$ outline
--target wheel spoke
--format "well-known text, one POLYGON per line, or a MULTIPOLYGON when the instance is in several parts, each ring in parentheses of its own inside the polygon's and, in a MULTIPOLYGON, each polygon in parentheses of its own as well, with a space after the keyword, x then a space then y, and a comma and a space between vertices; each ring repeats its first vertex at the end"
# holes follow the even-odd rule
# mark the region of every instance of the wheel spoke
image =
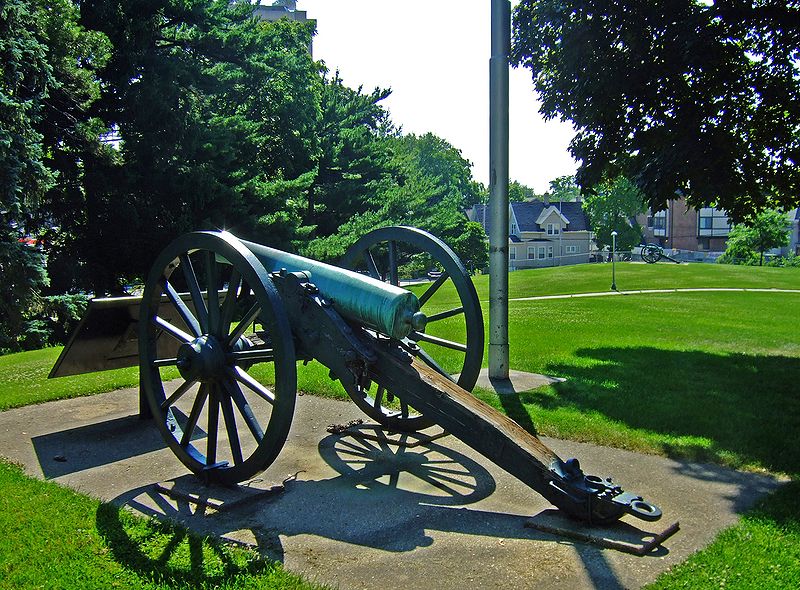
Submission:
POLYGON ((380 410, 382 406, 382 402, 384 394, 386 390, 383 386, 379 385, 376 392, 374 399, 374 407, 376 410, 380 410))
POLYGON ((208 421, 207 438, 206 466, 210 466, 216 463, 216 458, 218 438, 219 414, 219 401, 217 392, 212 387, 209 397, 208 421))
POLYGON ((223 384, 231 398, 237 406, 249 429, 258 443, 262 441, 264 435, 263 430, 253 412, 251 407, 247 401, 237 382, 229 379, 225 379, 223 384))
POLYGON ((389 241, 388 246, 389 282, 395 286, 399 285, 398 268, 398 254, 397 243, 394 241, 389 241))
POLYGON ((192 379, 186 381, 177 388, 174 393, 163 402, 162 401, 161 408, 166 409, 171 406, 187 392, 196 382, 196 380, 192 379))
POLYGON ((251 295, 252 291, 249 285, 246 280, 242 276, 240 286, 236 300, 237 304, 245 300, 245 298, 251 295))
POLYGON ((381 280, 381 275, 377 267, 377 265, 372 254, 370 250, 365 250, 364 255, 365 261, 367 265, 367 269, 369 273, 369 275, 376 279, 381 280))
POLYGON ((222 392, 218 390, 228 437, 234 464, 237 465, 243 462, 242 450, 236 425, 235 415, 234 414, 230 396, 226 395, 222 392))
POLYGON ((459 315, 464 313, 464 306, 455 308, 442 312, 434 314, 427 316, 427 324, 445 319, 459 315))
POLYGON ((180 264, 195 308, 195 312, 202 330, 204 333, 208 332, 208 315, 206 305, 198 281, 196 274, 188 254, 182 254, 180 257, 180 264))
POLYGON ((438 290, 450 276, 446 270, 445 270, 419 298, 420 306, 424 305, 438 290))
POLYGON ((206 262, 207 295, 208 301, 208 315, 209 333, 213 334, 217 336, 221 336, 220 327, 220 317, 218 275, 218 268, 214 252, 209 251, 205 252, 206 262))
POLYGON ((226 358, 227 362, 239 365, 244 363, 267 362, 271 362, 275 360, 273 349, 250 349, 252 350, 236 351, 227 354, 226 358))
POLYGON ((275 397, 273 393, 252 377, 243 369, 239 366, 227 369, 231 376, 271 404, 275 404, 275 397))
POLYGON ((238 269, 234 267, 232 270, 227 292, 222 306, 221 317, 220 336, 226 335, 229 331, 238 298, 238 292, 241 281, 241 275, 238 269))
POLYGON ((401 415, 404 419, 409 417, 409 407, 407 403, 401 398, 400 397, 401 415))
POLYGON ((154 316, 153 321, 156 325, 182 343, 190 343, 194 338, 168 321, 158 316, 154 316))
POLYGON ((165 290, 168 297, 175 307, 187 327, 191 330, 195 337, 202 336, 202 331, 199 322, 180 296, 171 284, 166 278, 162 277, 162 288, 165 290))
POLYGON ((408 335, 410 340, 427 342, 442 347, 466 353, 467 351, 467 346, 463 344, 415 331, 408 335))
POLYGON ((234 345, 237 340, 242 336, 249 326, 249 325, 253 323, 260 313, 261 308, 257 301, 248 311, 236 327, 227 338, 225 342, 226 347, 230 347, 234 345))
POLYGON ((186 447, 190 441, 193 433, 199 420, 203 407, 208 396, 207 384, 201 384, 196 397, 193 403, 180 443, 181 446, 186 447))
POLYGON ((432 356, 423 349, 420 346, 417 353, 418 357, 422 359, 424 363, 437 372, 451 380, 453 380, 452 376, 435 361, 432 356))
POLYGON ((151 366, 155 368, 165 367, 170 366, 175 366, 177 363, 177 358, 166 358, 162 359, 157 359, 151 362, 151 366))

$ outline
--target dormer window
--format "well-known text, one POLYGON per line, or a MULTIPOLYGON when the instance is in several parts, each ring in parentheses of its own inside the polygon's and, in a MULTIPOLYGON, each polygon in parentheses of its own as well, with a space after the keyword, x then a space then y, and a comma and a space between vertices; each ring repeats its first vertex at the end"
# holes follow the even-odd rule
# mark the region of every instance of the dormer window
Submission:
POLYGON ((560 224, 556 223, 548 223, 546 227, 546 231, 547 235, 559 235, 560 233, 560 224))

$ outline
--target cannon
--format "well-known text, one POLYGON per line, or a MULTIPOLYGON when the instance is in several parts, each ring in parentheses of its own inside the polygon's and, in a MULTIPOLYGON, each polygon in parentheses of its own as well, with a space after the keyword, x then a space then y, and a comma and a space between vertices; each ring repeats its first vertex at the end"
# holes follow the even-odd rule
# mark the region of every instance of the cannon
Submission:
POLYGON ((340 268, 239 239, 227 232, 196 232, 181 236, 164 249, 150 271, 141 298, 99 301, 91 308, 97 320, 85 319, 57 362, 51 376, 133 364, 139 364, 142 413, 152 417, 170 449, 186 467, 204 481, 230 485, 250 479, 273 463, 287 438, 295 406, 298 361, 322 363, 366 415, 391 431, 416 431, 436 424, 525 483, 569 516, 590 523, 609 523, 627 514, 650 522, 659 519, 661 510, 606 478, 584 474, 577 459, 562 460, 533 434, 470 394, 483 362, 484 332, 480 306, 471 278, 451 249, 438 239, 416 228, 382 228, 362 237, 347 253, 340 268), (400 272, 411 251, 418 265, 435 265, 435 279, 418 287, 419 296, 400 286, 400 272), (95 349, 80 354, 81 343, 95 343, 95 349), (134 341, 138 342, 138 355, 131 354, 134 341))
POLYGON ((643 261, 649 264, 653 264, 658 262, 662 258, 669 260, 680 265, 680 261, 666 254, 660 245, 652 243, 646 243, 641 246, 640 255, 643 261))

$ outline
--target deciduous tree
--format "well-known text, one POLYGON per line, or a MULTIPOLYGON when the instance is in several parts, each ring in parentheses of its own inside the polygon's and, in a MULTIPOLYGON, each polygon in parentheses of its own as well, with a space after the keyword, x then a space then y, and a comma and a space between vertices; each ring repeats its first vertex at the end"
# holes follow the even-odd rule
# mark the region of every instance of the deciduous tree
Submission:
POLYGON ((742 223, 736 224, 731 230, 729 235, 725 254, 720 258, 721 262, 745 264, 755 260, 757 252, 759 266, 763 265, 764 253, 774 248, 781 248, 789 243, 790 226, 785 214, 777 210, 765 210, 742 223))
POLYGON ((533 189, 515 180, 509 183, 508 194, 509 202, 523 202, 534 198, 535 196, 533 189))
POLYGON ((587 195, 583 203, 584 209, 589 216, 596 243, 601 248, 612 245, 611 231, 617 231, 616 246, 618 251, 629 250, 641 242, 642 230, 635 217, 646 209, 643 196, 636 186, 625 178, 620 177, 612 182, 606 182, 595 188, 593 192, 587 195))
POLYGON ((795 207, 800 197, 800 18, 797 2, 671 0, 618 2, 610 0, 521 0, 515 9, 512 52, 515 63, 530 69, 542 103, 541 112, 548 118, 558 117, 573 122, 576 132, 569 149, 581 164, 576 177, 585 190, 619 174, 631 179, 646 196, 653 210, 662 210, 678 189, 687 195, 690 204, 697 207, 712 203, 739 219, 756 210, 781 205, 787 209, 795 207))
POLYGON ((566 175, 557 178, 549 182, 549 191, 545 194, 551 202, 556 201, 575 201, 579 200, 581 196, 580 189, 576 181, 575 176, 566 175))

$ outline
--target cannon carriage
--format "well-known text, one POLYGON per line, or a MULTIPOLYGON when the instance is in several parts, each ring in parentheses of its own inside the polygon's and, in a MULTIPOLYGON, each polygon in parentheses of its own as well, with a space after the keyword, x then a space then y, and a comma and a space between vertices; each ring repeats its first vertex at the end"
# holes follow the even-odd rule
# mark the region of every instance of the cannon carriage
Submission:
MULTIPOLYGON (((188 469, 205 481, 229 485, 250 479, 272 463, 286 441, 295 407, 298 361, 322 363, 367 416, 392 431, 417 431, 435 423, 531 487, 571 517, 592 523, 612 522, 627 513, 647 521, 658 520, 661 511, 608 479, 584 474, 577 459, 562 460, 538 438, 470 394, 480 371, 484 346, 484 330, 479 301, 469 275, 450 248, 436 238, 415 228, 382 228, 361 238, 347 253, 340 268, 239 239, 226 232, 195 232, 178 238, 163 251, 151 269, 141 299, 120 301, 111 335, 89 318, 85 320, 57 363, 52 376, 139 363, 142 413, 152 416, 168 446, 188 469), (399 284, 404 249, 433 260, 439 270, 434 281, 420 286, 419 297, 399 284), (104 333, 105 352, 83 353, 97 333, 104 333), (138 341, 138 355, 131 355, 132 341, 138 341), (441 289, 449 281, 453 289, 441 289)), ((107 300, 96 305, 95 315, 116 305, 107 300)))

